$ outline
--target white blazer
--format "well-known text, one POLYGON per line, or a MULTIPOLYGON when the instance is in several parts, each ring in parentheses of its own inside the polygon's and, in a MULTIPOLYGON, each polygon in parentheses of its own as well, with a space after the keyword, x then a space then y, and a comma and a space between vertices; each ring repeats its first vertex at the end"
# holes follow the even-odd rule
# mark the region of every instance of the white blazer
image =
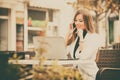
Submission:
MULTIPOLYGON (((83 49, 80 54, 78 49, 76 52, 76 57, 79 58, 78 62, 77 66, 78 64, 78 70, 79 68, 80 72, 82 75, 84 79, 85 80, 95 80, 96 74, 98 70, 98 68, 95 61, 97 52, 99 47, 101 46, 103 40, 102 39, 98 34, 94 33, 87 33, 84 39, 83 49)), ((67 47, 67 53, 70 53, 72 58, 73 58, 73 53, 76 41, 78 40, 76 39, 72 44, 67 47)))

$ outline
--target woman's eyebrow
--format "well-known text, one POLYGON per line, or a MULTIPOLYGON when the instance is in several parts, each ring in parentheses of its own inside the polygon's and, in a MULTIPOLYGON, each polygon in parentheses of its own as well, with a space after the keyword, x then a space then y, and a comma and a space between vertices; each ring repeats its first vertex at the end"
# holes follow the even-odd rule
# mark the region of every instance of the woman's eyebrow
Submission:
POLYGON ((79 21, 83 21, 83 19, 79 19, 79 21))
MULTIPOLYGON (((82 19, 77 19, 79 20, 84 20, 82 19)), ((78 20, 76 19, 75 19, 76 22, 78 20)))

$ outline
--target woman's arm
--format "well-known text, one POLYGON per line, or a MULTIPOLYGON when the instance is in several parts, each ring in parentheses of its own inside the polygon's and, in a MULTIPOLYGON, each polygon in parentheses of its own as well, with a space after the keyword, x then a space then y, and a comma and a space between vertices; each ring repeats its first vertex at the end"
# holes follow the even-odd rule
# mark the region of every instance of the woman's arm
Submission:
POLYGON ((83 47, 84 43, 83 34, 83 30, 79 28, 77 34, 80 38, 79 43, 79 47, 78 48, 80 53, 82 51, 84 46, 83 47))
POLYGON ((65 45, 67 46, 69 42, 70 39, 72 38, 74 29, 73 30, 73 26, 72 22, 69 26, 69 29, 65 37, 65 45))
POLYGON ((72 36, 72 33, 68 32, 65 37, 65 45, 67 46, 69 40, 72 36))

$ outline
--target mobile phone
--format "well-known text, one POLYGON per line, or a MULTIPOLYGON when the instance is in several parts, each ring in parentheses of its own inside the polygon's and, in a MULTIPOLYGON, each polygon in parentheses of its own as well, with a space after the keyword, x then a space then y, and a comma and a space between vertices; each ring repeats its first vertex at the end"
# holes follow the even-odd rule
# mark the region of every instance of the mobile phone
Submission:
POLYGON ((77 29, 75 23, 73 23, 73 29, 74 29, 73 33, 76 33, 77 31, 77 29))

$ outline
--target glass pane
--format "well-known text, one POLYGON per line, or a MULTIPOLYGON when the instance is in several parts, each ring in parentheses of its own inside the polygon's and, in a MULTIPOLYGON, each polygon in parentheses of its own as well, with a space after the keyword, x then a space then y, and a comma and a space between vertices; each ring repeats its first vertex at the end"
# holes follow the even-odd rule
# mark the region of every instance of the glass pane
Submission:
POLYGON ((16 27, 16 50, 19 51, 23 51, 24 49, 24 28, 22 24, 17 24, 16 27))
POLYGON ((114 21, 109 21, 109 43, 111 44, 114 40, 114 21))
POLYGON ((40 36, 41 35, 41 31, 35 31, 29 30, 28 33, 28 44, 33 44, 33 37, 36 36, 40 36))
POLYGON ((46 21, 45 23, 46 19, 46 11, 40 11, 32 10, 28 10, 28 26, 31 27, 29 26, 36 27, 46 27, 46 21))
POLYGON ((32 20, 43 20, 43 22, 46 18, 46 12, 44 11, 40 11, 32 10, 28 10, 28 17, 31 17, 32 20))
POLYGON ((6 20, 0 19, 0 50, 8 50, 8 20, 6 20))
POLYGON ((6 8, 0 8, 0 16, 8 16, 8 9, 6 8))

